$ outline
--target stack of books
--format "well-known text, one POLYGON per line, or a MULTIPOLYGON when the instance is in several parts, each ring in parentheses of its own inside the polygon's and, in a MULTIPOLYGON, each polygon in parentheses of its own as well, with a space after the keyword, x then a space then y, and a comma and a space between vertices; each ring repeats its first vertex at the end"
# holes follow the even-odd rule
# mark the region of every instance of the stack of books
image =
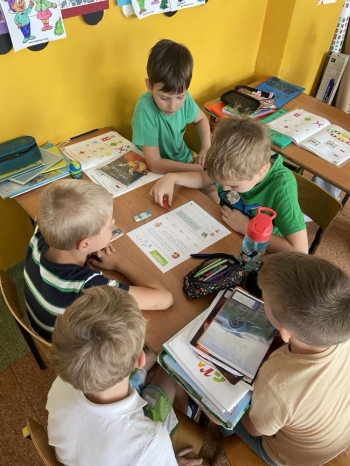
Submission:
POLYGON ((47 144, 47 145, 40 149, 41 155, 41 160, 23 169, 18 170, 0 176, 0 195, 3 199, 8 198, 12 198, 46 184, 69 175, 70 173, 67 160, 57 147, 50 143, 47 144))
POLYGON ((220 424, 232 430, 249 406, 254 384, 254 379, 262 362, 268 353, 277 331, 267 319, 264 309, 264 303, 240 288, 232 290, 224 290, 217 295, 210 307, 163 345, 163 352, 158 356, 158 361, 167 372, 180 383, 189 394, 220 424))

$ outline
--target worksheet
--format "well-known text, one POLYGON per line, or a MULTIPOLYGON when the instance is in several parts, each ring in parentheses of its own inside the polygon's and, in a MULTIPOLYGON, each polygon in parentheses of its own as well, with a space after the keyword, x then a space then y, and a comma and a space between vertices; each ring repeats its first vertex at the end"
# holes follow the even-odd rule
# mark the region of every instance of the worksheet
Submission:
POLYGON ((182 206, 167 213, 128 233, 129 236, 135 243, 160 270, 164 273, 181 263, 190 258, 190 254, 197 253, 213 244, 228 235, 230 231, 217 221, 204 210, 194 202, 190 201, 182 206))

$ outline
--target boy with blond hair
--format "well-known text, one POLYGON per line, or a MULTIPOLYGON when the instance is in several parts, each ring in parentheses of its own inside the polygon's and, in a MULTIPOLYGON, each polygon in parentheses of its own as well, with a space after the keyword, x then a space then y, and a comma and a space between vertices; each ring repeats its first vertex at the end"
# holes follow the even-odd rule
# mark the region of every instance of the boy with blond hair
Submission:
POLYGON ((111 228, 114 224, 113 213, 113 197, 101 186, 85 180, 61 180, 48 186, 41 194, 38 207, 37 224, 27 252, 24 274, 24 292, 28 317, 34 330, 44 338, 50 341, 56 318, 60 314, 81 294, 82 290, 92 287, 106 284, 124 289, 134 297, 142 309, 165 309, 172 305, 172 295, 161 283, 145 271, 141 270, 116 252, 109 244, 111 237, 111 228), (119 272, 134 285, 127 285, 115 280, 110 280, 103 275, 101 271, 89 267, 98 267, 119 272), (98 256, 87 260, 95 252, 98 256))
POLYGON ((168 197, 168 204, 171 205, 174 191, 174 186, 177 185, 200 189, 205 188, 215 183, 218 193, 217 200, 222 206, 222 219, 231 229, 245 235, 250 218, 256 215, 258 206, 269 207, 276 211, 277 215, 273 221, 274 225, 273 233, 269 241, 267 250, 271 253, 290 250, 308 252, 308 243, 305 222, 298 201, 297 185, 293 173, 283 165, 283 159, 281 155, 271 158, 270 151, 270 130, 260 121, 241 116, 231 118, 221 120, 217 125, 212 142, 207 154, 206 163, 206 171, 198 173, 170 173, 161 178, 152 189, 150 193, 159 204, 164 206, 163 201, 164 197, 168 197))
POLYGON ((125 466, 165 466, 186 465, 193 466, 202 464, 202 459, 189 459, 183 456, 192 449, 183 450, 175 457, 168 432, 172 432, 178 423, 172 406, 177 384, 159 366, 148 385, 144 385, 146 357, 143 347, 145 338, 146 322, 134 298, 123 290, 106 286, 86 290, 57 320, 53 335, 51 361, 58 376, 51 388, 47 399, 49 444, 55 447, 57 459, 67 466, 110 466, 114 465, 125 466), (136 377, 129 377, 136 367, 136 377))
POLYGON ((328 462, 346 448, 350 443, 350 277, 338 267, 321 258, 294 252, 287 252, 269 256, 259 273, 258 282, 263 294, 266 315, 279 332, 286 345, 273 352, 260 368, 255 383, 251 406, 235 429, 235 433, 239 436, 260 456, 270 465, 307 466, 318 466, 328 462))
POLYGON ((163 39, 156 43, 150 52, 147 64, 147 77, 145 81, 148 92, 142 95, 136 105, 132 121, 133 135, 133 143, 141 148, 150 169, 156 173, 162 173, 186 171, 197 172, 203 171, 207 151, 210 145, 210 129, 208 120, 203 112, 194 101, 188 91, 192 79, 193 63, 193 58, 187 47, 171 40, 163 39), (191 151, 184 141, 184 134, 188 123, 194 123, 202 147, 195 162, 191 151))

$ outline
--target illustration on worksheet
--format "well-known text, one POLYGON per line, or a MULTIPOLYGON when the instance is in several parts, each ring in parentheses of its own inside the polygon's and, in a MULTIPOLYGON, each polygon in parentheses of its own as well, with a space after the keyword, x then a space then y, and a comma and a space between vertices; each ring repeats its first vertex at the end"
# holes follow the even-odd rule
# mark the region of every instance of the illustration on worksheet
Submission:
POLYGON ((128 235, 147 256, 162 272, 166 272, 189 258, 191 254, 196 253, 208 247, 228 235, 230 231, 217 221, 204 210, 194 202, 191 201, 186 204, 163 215, 157 218, 154 222, 150 222, 128 233, 128 235))
POLYGON ((53 3, 47 0, 8 0, 2 3, 2 10, 5 17, 13 45, 14 51, 18 51, 24 48, 46 42, 67 37, 62 19, 59 3, 53 3))

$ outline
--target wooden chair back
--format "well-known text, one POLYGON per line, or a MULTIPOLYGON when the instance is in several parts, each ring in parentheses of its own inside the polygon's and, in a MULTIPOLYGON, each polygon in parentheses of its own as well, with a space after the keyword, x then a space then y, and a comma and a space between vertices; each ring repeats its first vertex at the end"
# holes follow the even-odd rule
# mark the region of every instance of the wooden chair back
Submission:
POLYGON ((50 352, 51 344, 38 335, 31 329, 27 323, 22 310, 18 299, 18 295, 16 286, 4 271, 0 269, 0 287, 3 297, 8 308, 14 318, 19 326, 34 339, 40 349, 47 358, 50 352))
POLYGON ((329 193, 315 183, 297 173, 293 172, 297 182, 298 188, 298 199, 302 212, 312 219, 319 227, 319 229, 311 246, 308 252, 311 254, 315 252, 327 227, 328 227, 342 207, 341 203, 329 193))
MULTIPOLYGON (((175 411, 179 421, 179 425, 172 438, 173 447, 175 452, 182 450, 189 446, 193 446, 193 452, 186 456, 197 457, 204 442, 205 432, 203 428, 197 423, 189 418, 181 412, 175 411)), ((31 418, 27 418, 27 428, 28 430, 26 436, 30 435, 34 445, 43 462, 47 466, 59 466, 63 464, 56 458, 54 447, 50 446, 46 429, 40 424, 31 418)))
MULTIPOLYGON (((218 448, 211 461, 212 466, 215 466, 224 451, 230 466, 266 466, 266 463, 241 439, 236 434, 223 439, 218 448)), ((323 466, 350 466, 350 457, 344 452, 328 462, 323 466)))

